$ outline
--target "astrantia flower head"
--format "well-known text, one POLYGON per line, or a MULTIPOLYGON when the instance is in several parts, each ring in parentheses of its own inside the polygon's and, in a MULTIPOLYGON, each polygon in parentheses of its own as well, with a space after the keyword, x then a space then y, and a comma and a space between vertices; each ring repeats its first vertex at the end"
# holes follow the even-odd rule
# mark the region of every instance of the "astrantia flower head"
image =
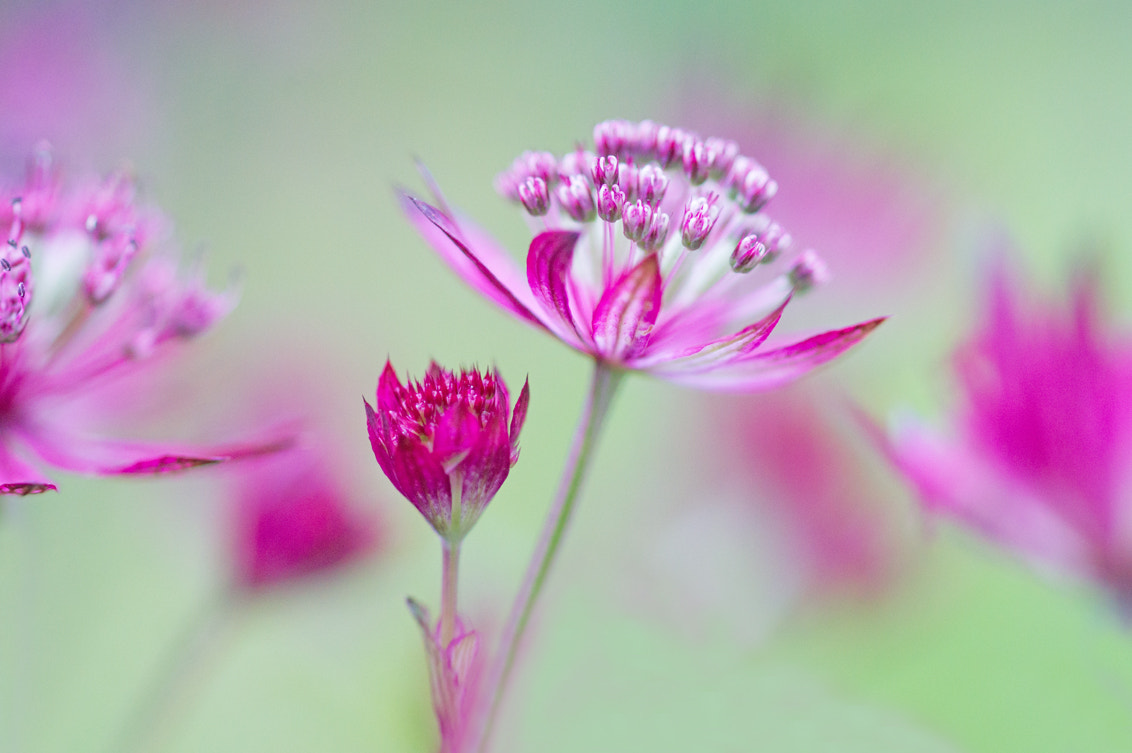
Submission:
POLYGON ((1067 309, 1053 304, 1025 305, 1007 274, 1000 272, 993 278, 982 325, 957 352, 956 367, 964 397, 952 440, 909 420, 899 427, 886 444, 891 457, 917 488, 928 508, 957 518, 1039 565, 1102 582, 1126 602, 1132 594, 1132 540, 1128 536, 1132 513, 1132 474, 1128 473, 1132 456, 1132 341, 1103 336, 1098 327, 1095 294, 1092 284, 1080 285, 1067 309))
POLYGON ((380 543, 381 533, 372 517, 364 516, 349 499, 340 482, 336 480, 327 460, 310 448, 296 448, 280 454, 241 465, 235 485, 235 527, 236 583, 244 589, 254 591, 346 565, 371 552, 380 543))
POLYGON ((102 438, 96 428, 99 420, 114 425, 115 413, 129 407, 131 391, 160 354, 170 351, 208 329, 231 310, 236 300, 233 293, 212 293, 204 287, 201 272, 181 273, 176 256, 163 243, 167 223, 159 212, 138 203, 133 179, 126 173, 75 184, 63 181, 46 148, 37 151, 23 180, 0 179, 0 226, 8 235, 0 250, 0 494, 30 494, 57 488, 27 461, 32 458, 72 471, 103 474, 142 474, 166 472, 265 451, 267 446, 204 450, 153 447, 102 438))
POLYGON ((669 381, 707 389, 760 390, 786 383, 844 352, 879 324, 881 318, 774 347, 764 345, 792 297, 821 281, 826 271, 814 251, 799 249, 789 233, 762 212, 779 188, 760 163, 741 153, 736 143, 650 122, 606 121, 594 127, 594 151, 579 149, 562 157, 543 152, 525 152, 497 179, 497 189, 528 213, 536 232, 528 250, 525 276, 491 238, 453 213, 438 195, 439 208, 405 194, 402 203, 413 224, 466 281, 505 310, 615 369, 645 370, 669 381))
POLYGON ((501 486, 518 457, 518 438, 527 413, 530 387, 525 383, 512 412, 507 387, 498 372, 483 372, 473 369, 450 372, 433 362, 420 382, 402 384, 388 362, 377 386, 376 409, 366 402, 369 437, 377 461, 394 486, 413 503, 442 537, 455 543, 462 539, 501 486))

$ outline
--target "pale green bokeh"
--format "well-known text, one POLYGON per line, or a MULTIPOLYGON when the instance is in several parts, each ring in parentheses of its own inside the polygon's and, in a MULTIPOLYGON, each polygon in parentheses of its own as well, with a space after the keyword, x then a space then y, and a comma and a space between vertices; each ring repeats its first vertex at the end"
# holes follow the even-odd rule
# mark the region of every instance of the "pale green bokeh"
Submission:
MULTIPOLYGON (((496 620, 518 581, 568 442, 587 379, 584 359, 493 309, 446 270, 400 216, 391 186, 420 187, 412 157, 425 161, 453 200, 518 251, 527 235, 515 212, 490 189, 493 176, 526 147, 565 151, 606 116, 667 118, 689 69, 755 101, 782 91, 827 121, 893 144, 959 193, 960 214, 943 243, 950 258, 920 307, 901 312, 825 381, 850 383, 877 412, 905 404, 936 412, 951 399, 942 365, 949 347, 973 318, 981 256, 973 241, 989 224, 1006 229, 1039 279, 1056 286, 1082 244, 1100 250, 1115 311, 1126 321, 1132 281, 1132 165, 1131 8, 1125 4, 839 3, 625 5, 528 3, 306 4, 295 2, 194 9, 134 7, 107 13, 107 32, 147 81, 160 128, 127 155, 97 155, 105 168, 130 157, 188 246, 205 241, 216 281, 233 265, 245 272, 241 307, 199 350, 197 372, 215 395, 233 368, 273 361, 279 348, 327 357, 327 395, 317 411, 342 437, 352 484, 384 509, 395 538, 389 554, 333 580, 274 595, 243 616, 209 664, 167 739, 169 751, 424 751, 433 744, 423 653, 402 597, 437 598, 440 557, 429 529, 381 476, 366 444, 359 397, 370 394, 387 355, 400 369, 419 374, 432 356, 445 363, 495 363, 515 386, 529 373, 533 396, 521 463, 467 542, 462 585, 473 614, 496 620)), ((509 751, 946 751, 1044 753, 1132 749, 1132 640, 1099 599, 1073 586, 1049 585, 998 551, 948 527, 917 540, 914 566, 896 596, 870 608, 807 610, 765 642, 695 641, 625 605, 621 549, 666 493, 693 474, 673 453, 699 402, 681 390, 635 377, 624 386, 499 738, 509 751)), ((181 480, 132 483, 63 478, 61 494, 16 501, 0 524, 0 750, 39 753, 104 749, 180 626, 224 578, 223 503, 214 473, 181 480)), ((797 305, 821 311, 820 293, 797 305)), ((912 505, 894 483, 895 507, 912 505)))

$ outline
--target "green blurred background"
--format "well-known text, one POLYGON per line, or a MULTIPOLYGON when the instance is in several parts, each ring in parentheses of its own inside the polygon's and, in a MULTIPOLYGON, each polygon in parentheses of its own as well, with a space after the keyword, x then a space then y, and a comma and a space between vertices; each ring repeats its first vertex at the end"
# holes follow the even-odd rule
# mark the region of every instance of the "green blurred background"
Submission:
MULTIPOLYGON (((843 324, 858 315, 896 314, 866 345, 819 377, 818 387, 848 391, 878 415, 904 405, 928 413, 951 401, 945 354, 975 318, 986 234, 1006 233, 1038 280, 1056 287, 1081 252, 1101 259, 1114 315, 1126 320, 1132 284, 1132 147, 1132 6, 1125 3, 661 2, 653 4, 213 2, 182 3, 6 4, 0 18, 10 45, 24 22, 57 14, 81 28, 71 49, 107 63, 130 102, 97 95, 86 107, 100 114, 43 129, 69 164, 108 170, 129 158, 189 249, 204 243, 215 282, 238 266, 244 278, 240 308, 197 349, 174 412, 219 416, 271 384, 248 383, 282 361, 304 362, 316 383, 294 399, 340 440, 347 482, 387 520, 391 543, 379 556, 340 575, 272 594, 236 619, 198 674, 164 740, 168 751, 425 751, 434 744, 423 653, 403 596, 437 601, 440 557, 433 533, 381 476, 365 439, 360 397, 370 395, 386 358, 417 375, 428 362, 496 364, 513 384, 530 377, 533 398, 520 463, 465 547, 463 599, 484 626, 495 626, 519 579, 567 446, 588 378, 586 360, 481 301, 441 264, 400 216, 391 186, 420 187, 412 157, 425 161, 452 200, 518 252, 528 235, 515 210, 494 194, 491 179, 525 148, 567 151, 605 117, 675 119, 681 94, 700 85, 752 106, 785 99, 827 130, 850 133, 906 157, 950 198, 928 271, 893 299, 896 311, 876 311, 874 299, 818 293, 795 305, 799 323, 843 324)), ((711 614, 706 632, 692 636, 627 598, 639 573, 625 563, 679 488, 694 506, 700 486, 688 447, 699 414, 727 403, 633 377, 620 397, 501 728, 499 749, 551 751, 1116 751, 1132 749, 1132 638, 1099 598, 1076 585, 1047 583, 1000 551, 948 526, 925 526, 899 482, 880 482, 909 542, 893 592, 866 603, 810 603, 788 611, 755 638, 711 614)), ((180 629, 223 582, 227 565, 222 474, 205 472, 157 483, 62 478, 60 494, 15 500, 0 523, 0 750, 33 753, 106 750, 180 629)), ((740 572, 728 602, 758 599, 740 572)))

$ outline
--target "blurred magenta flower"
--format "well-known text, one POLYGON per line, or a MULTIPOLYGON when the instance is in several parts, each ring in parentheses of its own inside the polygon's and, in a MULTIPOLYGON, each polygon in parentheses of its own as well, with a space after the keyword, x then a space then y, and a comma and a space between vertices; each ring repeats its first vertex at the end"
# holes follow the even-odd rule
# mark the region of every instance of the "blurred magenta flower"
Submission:
POLYGON ((438 724, 440 736, 439 753, 459 753, 468 749, 469 722, 475 711, 482 672, 482 659, 477 632, 467 628, 463 620, 456 617, 453 637, 446 642, 442 636, 441 624, 433 625, 428 609, 409 598, 408 604, 422 632, 428 661, 432 701, 438 724))
POLYGON ((845 421, 837 421, 840 411, 829 395, 798 387, 758 400, 749 400, 739 405, 729 404, 711 430, 728 436, 734 476, 744 479, 746 503, 768 508, 789 528, 798 559, 807 579, 817 591, 855 591, 862 594, 879 591, 892 574, 893 552, 887 525, 877 506, 881 494, 855 444, 859 437, 845 421))
POLYGON ((50 3, 9 3, 0 8, 0 67, 6 74, 0 81, 0 110, 6 114, 0 125, 0 151, 6 156, 22 154, 32 142, 46 138, 67 154, 108 157, 136 149, 137 141, 159 138, 163 129, 154 127, 158 115, 148 70, 129 59, 129 46, 114 38, 107 17, 113 17, 116 5, 85 0, 64 0, 50 3))
POLYGON ((712 390, 754 391, 784 384, 841 354, 875 328, 880 318, 773 347, 764 345, 792 297, 823 280, 825 267, 811 250, 796 250, 790 234, 760 211, 777 192, 777 184, 757 161, 741 154, 736 143, 650 122, 605 121, 594 128, 594 153, 578 150, 559 159, 550 153, 524 152, 496 183, 500 192, 526 209, 537 232, 528 250, 525 277, 493 239, 454 213, 434 188, 440 209, 407 194, 401 198, 408 217, 450 266, 478 291, 515 316, 546 331, 610 368, 645 371, 676 383, 712 390), (763 265, 774 270, 769 279, 758 285, 750 273, 763 265))
POLYGON ((332 470, 332 464, 311 446, 299 446, 272 456, 244 463, 237 469, 235 530, 236 584, 245 590, 254 591, 346 565, 374 551, 382 542, 382 531, 373 517, 364 515, 350 499, 332 470))
POLYGON ((61 179, 48 151, 38 150, 23 181, 0 177, 0 227, 8 229, 7 244, 0 247, 0 494, 31 494, 56 489, 30 459, 79 473, 132 475, 164 473, 276 449, 281 443, 205 449, 142 444, 107 438, 97 425, 116 426, 136 401, 136 392, 158 360, 207 330, 234 307, 235 292, 213 293, 205 287, 203 270, 197 264, 181 271, 176 254, 164 243, 168 223, 157 210, 137 203, 134 181, 126 174, 68 184, 61 179))
POLYGON ((1079 282, 1068 307, 1050 302, 1027 303, 1008 274, 1001 270, 992 277, 980 327, 956 353, 955 366, 964 398, 955 416, 954 437, 947 438, 912 420, 897 426, 886 443, 891 458, 915 486, 929 511, 950 515, 1039 566, 1101 582, 1125 601, 1132 592, 1132 546, 1127 529, 1132 481, 1132 341, 1102 332, 1093 281, 1079 282))
POLYGON ((457 544, 467 533, 503 483, 518 457, 518 439, 527 414, 530 387, 525 383, 512 411, 507 387, 498 372, 487 373, 472 369, 453 373, 432 362, 421 381, 402 384, 388 361, 377 386, 376 409, 365 402, 369 435, 375 457, 388 478, 446 540, 457 544))

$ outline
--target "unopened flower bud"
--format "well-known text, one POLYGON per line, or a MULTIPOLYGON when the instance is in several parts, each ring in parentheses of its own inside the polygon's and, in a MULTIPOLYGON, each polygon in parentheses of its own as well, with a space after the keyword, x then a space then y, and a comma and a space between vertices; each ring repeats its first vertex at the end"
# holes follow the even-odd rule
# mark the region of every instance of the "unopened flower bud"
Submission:
POLYGON ((595 215, 595 206, 592 193, 588 183, 582 175, 572 175, 556 189, 556 195, 559 203, 571 218, 580 222, 587 222, 593 219, 595 215))
POLYGON ((641 242, 642 247, 648 251, 655 251, 661 248, 666 242, 670 223, 670 219, 668 214, 662 211, 656 211, 653 216, 648 230, 641 242))
POLYGON ((618 158, 614 155, 609 155, 595 158, 591 168, 591 175, 594 186, 599 186, 603 184, 612 185, 618 182, 619 163, 618 158))
POLYGON ((708 178, 711 166, 709 156, 703 141, 697 138, 689 137, 684 142, 682 156, 683 169, 692 185, 700 185, 708 178))
POLYGON ((642 241, 651 227, 653 212, 651 207, 642 200, 637 200, 624 206, 622 219, 624 236, 630 240, 636 242, 642 241))
POLYGON ((656 148, 657 161, 666 169, 678 160, 682 159, 684 142, 690 135, 682 129, 665 126, 660 126, 657 131, 656 148))
POLYGON ((767 250, 766 246, 755 233, 748 233, 739 240, 730 258, 730 265, 733 271, 744 274, 750 272, 767 257, 767 250))
POLYGON ((531 177, 518 186, 518 198, 528 212, 533 216, 541 216, 546 214, 549 208, 550 200, 546 182, 542 178, 531 177))
POLYGON ((595 151, 599 156, 614 155, 623 155, 628 141, 632 138, 633 126, 625 120, 608 120, 597 124, 594 128, 593 134, 595 151))
POLYGON ((625 203, 625 194, 618 185, 609 186, 604 184, 598 189, 597 206, 597 213, 600 218, 608 222, 614 222, 621 218, 623 207, 625 203))
POLYGON ((824 261, 811 248, 801 254, 788 273, 788 278, 795 291, 799 293, 804 293, 816 285, 826 282, 829 276, 828 268, 824 261))
POLYGON ((662 201, 669 184, 669 180, 663 169, 653 163, 640 168, 638 175, 638 197, 654 208, 662 201))
POLYGON ((704 140, 704 142, 711 169, 711 176, 718 180, 729 174, 733 162, 740 153, 740 149, 738 143, 732 140, 711 137, 704 140))
POLYGON ((621 163, 619 170, 618 184, 625 195, 627 201, 634 201, 638 198, 637 193, 638 178, 639 170, 632 162, 621 163))
POLYGON ((700 248, 713 228, 719 216, 719 210, 716 206, 718 196, 714 193, 710 193, 706 196, 693 198, 686 204, 681 222, 682 244, 692 251, 700 248))

